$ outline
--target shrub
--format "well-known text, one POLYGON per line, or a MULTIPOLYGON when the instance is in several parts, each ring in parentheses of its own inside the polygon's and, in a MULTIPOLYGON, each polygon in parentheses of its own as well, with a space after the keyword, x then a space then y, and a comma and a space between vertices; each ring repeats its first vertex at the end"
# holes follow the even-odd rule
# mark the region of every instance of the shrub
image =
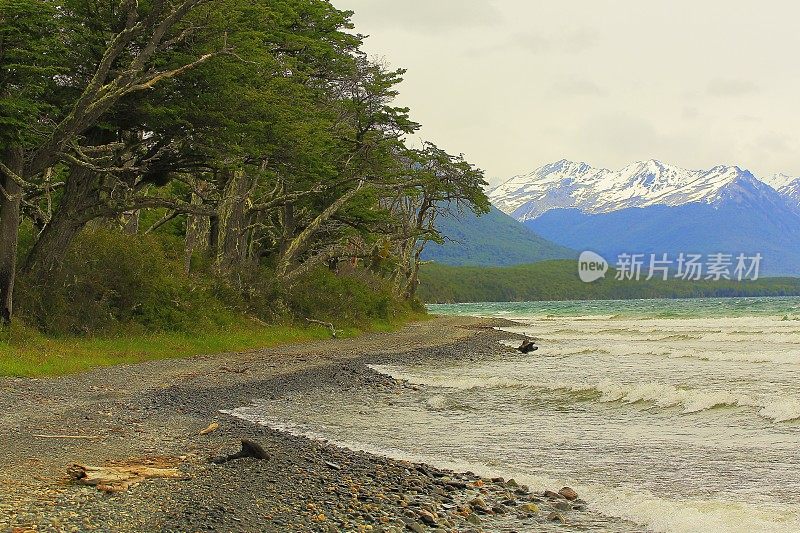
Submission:
POLYGON ((236 321, 235 313, 214 296, 210 284, 183 275, 181 260, 167 253, 170 243, 153 236, 133 236, 105 228, 86 230, 75 240, 58 268, 45 279, 34 280, 22 278, 16 296, 19 313, 22 318, 48 333, 89 333, 139 329, 149 331, 196 331, 212 327, 224 327, 236 321))

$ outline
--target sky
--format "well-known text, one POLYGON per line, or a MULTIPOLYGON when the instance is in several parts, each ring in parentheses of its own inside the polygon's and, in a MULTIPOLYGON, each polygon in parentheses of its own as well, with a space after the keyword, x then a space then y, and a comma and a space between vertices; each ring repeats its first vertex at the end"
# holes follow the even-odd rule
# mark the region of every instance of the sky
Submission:
POLYGON ((371 57, 408 69, 398 102, 412 109, 412 117, 423 125, 420 136, 453 153, 459 153, 484 170, 492 185, 562 158, 586 162, 593 166, 617 169, 637 160, 654 159, 695 170, 722 164, 738 165, 764 177, 780 172, 800 176, 800 30, 800 3, 792 0, 455 0, 331 0, 336 7, 355 11, 356 31, 369 36, 364 47, 371 57))

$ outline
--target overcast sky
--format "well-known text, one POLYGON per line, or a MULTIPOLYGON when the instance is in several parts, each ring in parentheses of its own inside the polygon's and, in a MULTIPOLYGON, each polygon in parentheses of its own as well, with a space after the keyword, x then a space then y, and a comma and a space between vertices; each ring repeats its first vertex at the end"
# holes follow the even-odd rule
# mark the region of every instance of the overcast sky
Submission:
POLYGON ((493 183, 563 158, 584 161, 595 166, 619 168, 632 161, 653 158, 688 168, 706 168, 719 164, 736 164, 761 176, 781 172, 800 176, 800 4, 791 0, 748 1, 730 0, 332 0, 338 8, 353 10, 358 32, 370 35, 365 44, 368 52, 408 71, 399 102, 412 108, 413 117, 424 125, 421 136, 452 152, 462 152, 485 171, 493 183))

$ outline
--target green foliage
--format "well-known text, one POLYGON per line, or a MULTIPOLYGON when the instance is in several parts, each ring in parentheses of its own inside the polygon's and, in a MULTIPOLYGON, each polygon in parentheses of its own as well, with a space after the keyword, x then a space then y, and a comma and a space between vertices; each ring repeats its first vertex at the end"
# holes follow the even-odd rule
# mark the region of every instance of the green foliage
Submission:
POLYGON ((175 250, 174 242, 167 238, 134 236, 102 228, 86 231, 76 240, 59 266, 44 279, 21 279, 18 295, 21 319, 39 327, 42 331, 61 334, 112 333, 123 331, 177 331, 188 332, 228 327, 239 318, 231 308, 216 297, 209 282, 183 276, 181 260, 170 250, 175 250))
POLYGON ((539 263, 506 267, 449 266, 438 264, 424 264, 420 274, 421 284, 418 295, 424 302, 433 303, 523 301, 590 300, 665 298, 764 296, 787 296, 800 295, 800 278, 764 278, 757 281, 727 281, 639 280, 615 280, 616 271, 610 268, 605 277, 592 283, 582 283, 577 274, 577 263, 573 261, 545 261, 539 263))
MULTIPOLYGON (((204 2, 87 2, 83 0, 0 0, 0 56, 0 116, 9 119, 0 135, 9 152, 0 154, 19 169, 8 175, 24 189, 22 232, 0 234, 0 248, 20 242, 20 271, 14 308, 25 322, 50 335, 226 330, 248 316, 274 323, 316 318, 344 325, 396 319, 421 310, 412 298, 422 242, 439 239, 433 226, 441 201, 481 213, 488 209, 483 171, 429 143, 412 150, 403 141, 420 127, 395 100, 404 72, 367 59, 350 19, 353 13, 336 9, 328 0, 216 0, 204 2), (133 215, 139 217, 138 236, 114 230, 133 215), (191 275, 184 274, 187 253, 191 275)), ((1 282, 11 288, 12 275, 1 282)))
POLYGON ((369 325, 373 320, 397 321, 420 312, 420 307, 398 297, 387 280, 363 269, 349 269, 338 274, 326 268, 318 268, 306 274, 289 288, 276 284, 269 270, 257 266, 237 272, 232 278, 239 280, 239 286, 213 275, 199 256, 195 261, 197 271, 191 276, 184 275, 181 242, 168 235, 134 236, 103 228, 84 231, 74 243, 60 265, 45 280, 21 278, 18 295, 20 319, 49 334, 139 334, 145 332, 203 333, 231 329, 256 318, 261 321, 305 324, 306 317, 329 321, 340 327, 369 325))
POLYGON ((285 297, 288 309, 294 317, 309 317, 319 320, 359 325, 367 324, 374 319, 395 321, 419 312, 419 307, 399 297, 394 293, 390 284, 384 279, 363 269, 355 269, 337 274, 325 268, 317 268, 304 276, 288 290, 285 297))
POLYGON ((35 0, 0 0, 0 148, 19 143, 28 143, 36 134, 35 125, 38 115, 52 106, 45 96, 54 87, 53 76, 61 72, 57 67, 60 54, 64 49, 57 37, 56 8, 51 2, 35 0))

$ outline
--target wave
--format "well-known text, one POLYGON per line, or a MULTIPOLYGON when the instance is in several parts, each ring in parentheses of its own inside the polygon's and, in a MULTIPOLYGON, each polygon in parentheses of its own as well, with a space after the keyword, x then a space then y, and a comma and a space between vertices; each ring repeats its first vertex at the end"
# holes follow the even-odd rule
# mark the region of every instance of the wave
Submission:
MULTIPOLYGON (((307 426, 272 418, 247 408, 222 411, 236 417, 292 434, 323 441, 342 447, 388 457, 395 460, 425 463, 460 472, 471 471, 481 476, 513 478, 537 491, 567 485, 574 487, 589 504, 589 511, 613 519, 622 519, 638 525, 649 531, 665 533, 794 533, 800 530, 800 506, 789 502, 776 505, 772 503, 743 500, 703 499, 670 499, 655 495, 642 488, 631 489, 596 484, 582 484, 576 480, 533 473, 492 460, 483 461, 452 458, 443 461, 441 454, 429 455, 419 450, 412 452, 383 445, 379 446, 360 441, 331 438, 324 427, 312 429, 307 426)), ((612 530, 617 529, 612 521, 603 529, 612 530)))
POLYGON ((800 420, 800 399, 787 399, 778 401, 763 406, 759 412, 759 416, 777 422, 786 422, 800 420))
POLYGON ((408 381, 417 385, 465 390, 478 389, 518 389, 573 394, 605 404, 618 403, 622 405, 645 404, 660 408, 680 408, 682 414, 691 414, 726 407, 737 407, 755 409, 758 416, 776 423, 800 420, 800 399, 793 397, 757 398, 739 391, 723 390, 700 390, 680 387, 670 384, 651 382, 636 384, 627 384, 604 380, 597 383, 569 383, 563 382, 539 383, 498 376, 484 376, 422 375, 403 372, 399 367, 371 365, 371 369, 398 379, 408 381))

